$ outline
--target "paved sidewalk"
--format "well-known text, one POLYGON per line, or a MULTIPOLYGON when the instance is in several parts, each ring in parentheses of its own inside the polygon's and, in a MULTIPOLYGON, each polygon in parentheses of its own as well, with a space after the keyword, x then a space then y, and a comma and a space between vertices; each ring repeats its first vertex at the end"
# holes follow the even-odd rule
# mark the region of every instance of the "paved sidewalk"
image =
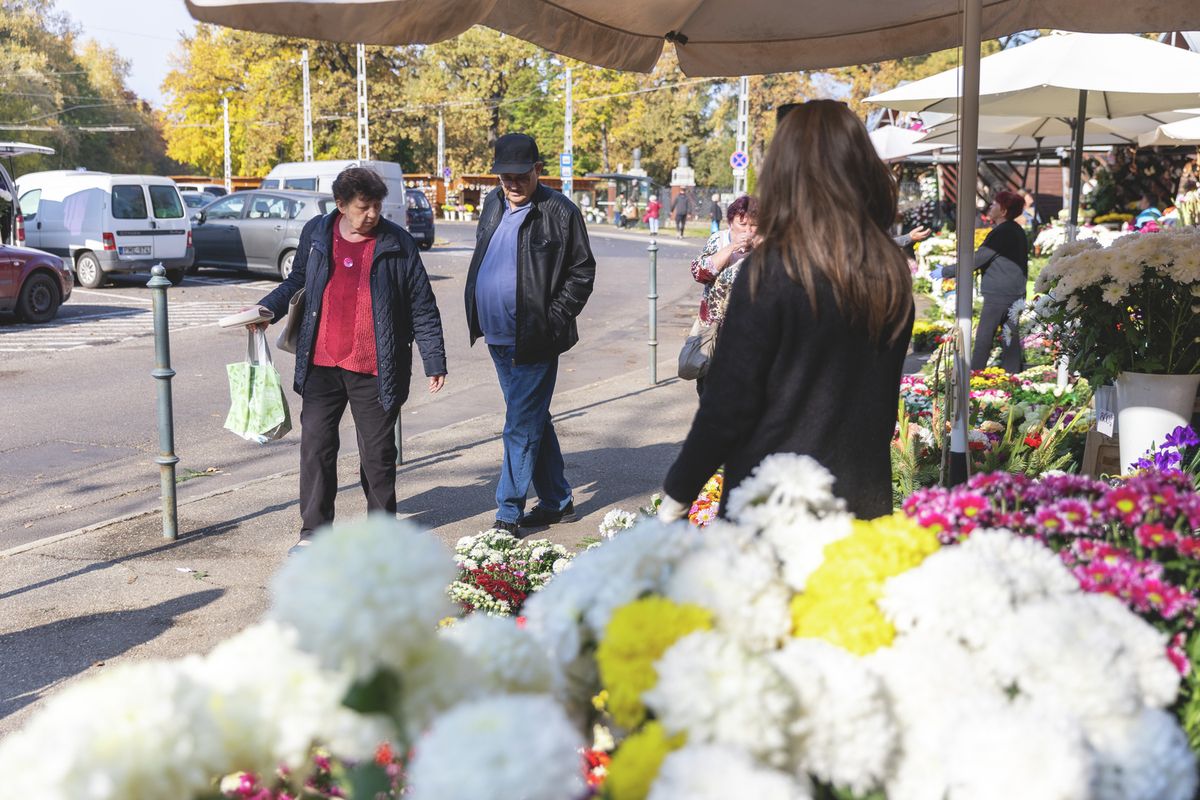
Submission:
MULTIPOLYGON (((20 726, 44 696, 68 681, 122 661, 204 652, 261 616, 267 607, 269 581, 297 536, 298 469, 191 500, 179 507, 180 540, 163 541, 159 514, 138 516, 0 557, 0 737, 20 726)), ((673 379, 649 388, 645 368, 556 396, 553 408, 581 521, 530 533, 573 547, 596 532, 601 517, 614 506, 634 510, 658 488, 684 437, 696 406, 694 384, 673 379)), ((494 489, 501 453, 502 414, 498 411, 409 438, 405 443, 406 464, 397 478, 401 514, 434 531, 449 544, 488 527, 494 515, 494 489)), ((366 506, 357 482, 357 458, 352 450, 340 463, 339 520, 364 514, 366 506)), ((672 376, 674 365, 662 360, 658 375, 672 376)))

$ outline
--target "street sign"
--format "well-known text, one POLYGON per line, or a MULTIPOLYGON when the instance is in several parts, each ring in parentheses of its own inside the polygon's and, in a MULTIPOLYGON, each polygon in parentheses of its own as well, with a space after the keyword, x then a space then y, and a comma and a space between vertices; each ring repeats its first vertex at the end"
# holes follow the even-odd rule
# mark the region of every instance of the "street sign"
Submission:
POLYGON ((732 170, 734 178, 741 178, 745 177, 747 171, 745 167, 735 168, 732 170))
POLYGON ((730 157, 730 165, 736 170, 740 169, 744 170, 748 165, 748 157, 746 153, 742 151, 734 151, 730 157))
POLYGON ((560 153, 560 167, 568 169, 573 166, 573 154, 568 152, 560 153))
POLYGON ((564 179, 568 179, 572 177, 573 168, 569 165, 560 166, 560 177, 564 179))
POLYGON ((451 178, 452 172, 450 167, 445 167, 442 171, 442 175, 444 179, 448 180, 451 178))

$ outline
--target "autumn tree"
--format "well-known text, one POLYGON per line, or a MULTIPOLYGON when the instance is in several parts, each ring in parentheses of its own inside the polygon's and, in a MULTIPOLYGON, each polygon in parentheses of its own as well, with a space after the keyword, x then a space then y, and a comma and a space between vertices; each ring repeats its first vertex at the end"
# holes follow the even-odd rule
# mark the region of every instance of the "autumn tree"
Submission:
POLYGON ((56 11, 52 0, 7 0, 0 7, 0 103, 0 124, 15 138, 55 148, 55 156, 25 156, 20 161, 21 171, 82 166, 103 171, 160 172, 169 169, 161 132, 150 106, 126 88, 129 66, 115 51, 82 38, 67 16, 56 11))

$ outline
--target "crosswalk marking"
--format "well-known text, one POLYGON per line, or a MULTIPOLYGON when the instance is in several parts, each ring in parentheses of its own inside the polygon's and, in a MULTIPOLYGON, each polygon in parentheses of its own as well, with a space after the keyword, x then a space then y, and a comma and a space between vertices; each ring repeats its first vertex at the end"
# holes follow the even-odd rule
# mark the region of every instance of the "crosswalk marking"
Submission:
MULTIPOLYGON (((60 317, 49 323, 38 325, 18 324, 0 327, 0 352, 53 351, 69 350, 119 342, 140 337, 150 337, 153 333, 153 312, 148 306, 116 310, 100 314, 86 314, 74 317, 60 317)), ((169 328, 172 332, 193 328, 215 326, 220 318, 237 312, 245 305, 244 301, 190 301, 171 303, 168 309, 169 328)))
POLYGON ((281 281, 263 280, 251 280, 240 277, 227 277, 193 276, 189 275, 185 278, 184 285, 193 284, 228 286, 240 288, 253 289, 257 291, 270 291, 277 287, 281 281))

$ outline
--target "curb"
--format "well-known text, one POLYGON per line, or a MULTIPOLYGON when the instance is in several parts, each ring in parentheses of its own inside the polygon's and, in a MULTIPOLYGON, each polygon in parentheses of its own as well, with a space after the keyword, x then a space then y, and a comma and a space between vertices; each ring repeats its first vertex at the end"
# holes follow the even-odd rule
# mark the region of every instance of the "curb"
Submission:
MULTIPOLYGON (((159 507, 131 512, 69 531, 25 543, 0 551, 0 560, 94 532, 119 524, 158 514, 163 510, 159 507)), ((241 482, 177 502, 177 508, 204 501, 222 495, 234 493, 267 482, 298 475, 300 471, 298 467, 241 482)), ((491 417, 503 416, 503 411, 494 411, 450 423, 441 427, 415 434, 403 441, 415 442, 431 436, 454 430, 491 417)), ((586 392, 594 393, 596 387, 618 381, 624 381, 637 374, 644 374, 641 368, 599 380, 564 393, 563 398, 586 392)), ((669 374, 653 386, 640 383, 630 383, 630 393, 636 393, 669 385, 680 380, 669 374)), ((581 409, 573 407, 556 412, 553 416, 575 413, 581 409)), ((339 457, 339 461, 357 458, 357 451, 339 457)), ((404 464, 397 468, 402 469, 409 464, 404 464)), ((421 459, 413 459, 414 464, 421 459)))

